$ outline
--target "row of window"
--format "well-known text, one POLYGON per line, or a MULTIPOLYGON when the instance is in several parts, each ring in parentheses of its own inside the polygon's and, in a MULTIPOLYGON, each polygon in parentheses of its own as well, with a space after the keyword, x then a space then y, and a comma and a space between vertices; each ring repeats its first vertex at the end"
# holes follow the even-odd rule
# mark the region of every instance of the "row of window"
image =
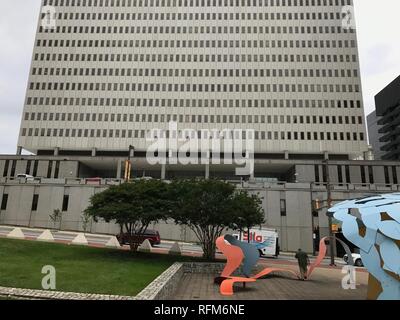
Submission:
MULTIPOLYGON (((74 21, 79 20, 83 21, 86 20, 100 21, 104 20, 117 21, 129 21, 133 20, 140 21, 170 21, 182 21, 239 21, 237 20, 248 21, 271 21, 292 20, 309 21, 311 20, 316 21, 321 20, 325 21, 332 20, 341 20, 344 18, 344 14, 340 12, 319 12, 307 13, 291 12, 274 13, 256 11, 258 12, 215 13, 206 12, 196 13, 188 12, 184 13, 176 12, 155 13, 151 12, 115 13, 104 13, 100 12, 96 13, 60 12, 56 13, 55 18, 59 20, 70 20, 74 21)), ((42 13, 42 18, 45 18, 46 13, 42 13)), ((241 7, 243 12, 247 7, 241 7)))
POLYGON ((108 122, 154 122, 168 122, 173 121, 183 123, 256 123, 279 124, 363 124, 363 116, 305 116, 289 115, 285 116, 271 115, 191 115, 171 115, 149 114, 124 114, 80 113, 44 113, 26 112, 24 115, 24 121, 71 121, 108 122))
POLYGON ((149 7, 158 6, 156 7, 173 6, 198 7, 223 6, 251 6, 255 7, 259 6, 272 7, 276 6, 277 7, 293 6, 297 7, 310 6, 339 6, 352 5, 352 0, 44 0, 44 5, 61 6, 73 6, 83 7, 87 6, 90 7, 94 6, 105 7, 149 7))
POLYGON ((96 48, 100 47, 107 48, 114 47, 123 48, 211 48, 284 48, 356 48, 356 40, 337 40, 295 40, 221 40, 137 40, 43 40, 39 39, 37 42, 37 47, 83 47, 96 48))
POLYGON ((309 35, 322 34, 338 34, 355 32, 351 30, 348 31, 341 26, 332 26, 318 27, 304 26, 300 27, 284 26, 167 26, 161 25, 159 26, 57 26, 51 29, 40 26, 38 33, 45 33, 72 34, 110 34, 114 35, 119 34, 200 34, 286 34, 290 35, 299 34, 309 35))
MULTIPOLYGON (((58 161, 49 161, 48 164, 47 174, 46 178, 52 178, 52 177, 57 179, 59 176, 60 169, 60 165, 61 161, 57 160, 58 161), (54 175, 52 175, 53 171, 53 162, 55 162, 54 171, 54 175)), ((3 170, 3 177, 9 177, 7 176, 13 177, 17 174, 16 173, 17 160, 5 160, 5 164, 3 170), (11 168, 10 173, 9 172, 9 168, 10 170, 11 168)), ((26 164, 26 168, 25 172, 27 175, 31 175, 35 177, 37 176, 38 170, 39 160, 28 160, 26 164), (33 162, 33 167, 32 165, 33 162)))
MULTIPOLYGON (((361 183, 365 184, 368 183, 373 184, 375 183, 373 166, 360 166, 361 183), (368 182, 366 181, 368 176, 368 182)), ((397 170, 396 166, 389 167, 384 165, 384 172, 385 184, 398 184, 398 179, 397 170), (390 175, 391 175, 392 181, 391 183, 390 175)), ((347 166, 336 166, 338 181, 340 183, 351 183, 350 166, 346 165, 347 166)), ((315 165, 315 182, 328 182, 328 175, 326 166, 322 166, 322 178, 320 175, 320 165, 315 165)))
POLYGON ((219 80, 217 83, 196 84, 172 83, 101 83, 49 82, 30 82, 29 87, 30 90, 36 90, 73 91, 111 91, 115 92, 119 91, 146 92, 232 92, 238 93, 251 92, 263 92, 300 93, 304 92, 317 93, 333 93, 360 92, 359 85, 331 84, 332 85, 309 84, 229 84, 221 84, 219 80))
POLYGON ((265 54, 189 54, 103 54, 77 54, 35 53, 34 57, 34 61, 43 61, 86 62, 104 62, 164 62, 168 63, 177 62, 260 62, 280 62, 285 63, 289 62, 308 63, 357 63, 357 55, 315 55, 307 54, 299 55, 265 54))
POLYGON ((42 106, 92 106, 113 106, 146 107, 183 107, 187 108, 192 107, 218 108, 222 107, 249 108, 279 108, 328 108, 361 108, 361 100, 343 100, 279 100, 275 99, 271 100, 232 100, 222 100, 216 99, 212 100, 190 99, 147 99, 99 98, 72 98, 27 97, 27 105, 42 106))
MULTIPOLYGON (((73 138, 77 137, 94 138, 142 138, 150 137, 150 131, 141 130, 97 129, 75 129, 27 128, 22 128, 21 136, 36 137, 69 137, 73 138)), ((254 136, 254 140, 312 140, 319 141, 323 140, 334 141, 364 141, 364 133, 360 132, 314 132, 266 131, 255 131, 254 136)), ((198 135, 201 136, 201 131, 198 131, 198 135)), ((168 138, 168 130, 166 135, 168 138)))
POLYGON ((331 77, 340 78, 358 78, 358 69, 340 69, 173 69, 135 68, 131 69, 123 68, 48 68, 34 67, 32 70, 32 75, 47 76, 102 76, 129 77, 133 76, 156 77, 218 77, 250 77, 254 78, 259 77, 265 78, 271 77, 275 78, 280 77, 321 78, 331 77))

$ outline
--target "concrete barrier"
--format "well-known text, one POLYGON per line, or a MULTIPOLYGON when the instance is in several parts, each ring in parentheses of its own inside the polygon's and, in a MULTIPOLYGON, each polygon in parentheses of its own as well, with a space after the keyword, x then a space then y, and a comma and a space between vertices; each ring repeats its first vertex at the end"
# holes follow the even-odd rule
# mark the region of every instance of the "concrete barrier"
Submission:
POLYGON ((46 229, 48 230, 43 231, 43 233, 35 240, 49 242, 53 242, 54 240, 54 238, 50 230, 46 229))
POLYGON ((8 233, 7 237, 13 239, 25 239, 25 236, 21 229, 22 228, 16 227, 18 228, 14 228, 10 233, 8 233))
POLYGON ((88 245, 88 242, 84 234, 83 233, 79 233, 72 241, 71 243, 74 245, 88 245))

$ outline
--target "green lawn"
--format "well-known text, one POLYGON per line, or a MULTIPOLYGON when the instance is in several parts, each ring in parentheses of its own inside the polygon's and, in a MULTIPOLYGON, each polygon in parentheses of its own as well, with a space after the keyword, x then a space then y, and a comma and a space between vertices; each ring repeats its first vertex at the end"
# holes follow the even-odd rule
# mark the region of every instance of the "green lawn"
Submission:
POLYGON ((128 251, 64 245, 52 243, 48 243, 0 238, 0 286, 34 289, 42 289, 41 284, 42 279, 45 275, 41 274, 42 266, 51 265, 56 268, 56 291, 126 295, 136 295, 160 274, 177 260, 187 260, 191 258, 169 256, 160 254, 132 253, 128 251))

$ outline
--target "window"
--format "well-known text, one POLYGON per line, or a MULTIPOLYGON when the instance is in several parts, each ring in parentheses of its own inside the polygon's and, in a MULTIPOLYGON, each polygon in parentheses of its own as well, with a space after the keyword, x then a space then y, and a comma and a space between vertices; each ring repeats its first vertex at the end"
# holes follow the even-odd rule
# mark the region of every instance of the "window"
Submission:
POLYGON ((38 205, 39 196, 40 195, 37 194, 33 195, 32 206, 31 211, 37 211, 38 205))
POLYGON ((51 178, 52 169, 53 165, 53 161, 49 161, 48 165, 47 178, 51 178))
POLYGON ((323 182, 327 182, 328 180, 328 165, 323 165, 322 168, 323 178, 323 182))
POLYGON ((58 179, 57 178, 59 177, 60 161, 56 161, 56 165, 55 169, 54 178, 58 179))
POLYGON ((368 166, 369 178, 369 182, 370 184, 374 184, 373 168, 372 166, 368 166))
POLYGON ((316 164, 314 168, 315 172, 315 182, 320 182, 319 166, 317 165, 316 164))
POLYGON ((1 206, 1 210, 6 210, 7 208, 8 198, 8 194, 3 194, 2 199, 1 206))
POLYGON ((342 166, 338 165, 340 166, 337 166, 338 181, 341 186, 343 182, 342 170, 342 166))
POLYGON ((346 183, 351 183, 350 174, 350 168, 347 164, 345 167, 346 183))
POLYGON ((393 184, 398 184, 398 180, 396 168, 395 166, 392 167, 393 179, 393 184))
POLYGON ((38 169, 38 160, 35 160, 34 162, 34 166, 32 175, 35 177, 36 177, 38 169))
POLYGON ((8 173, 9 165, 9 160, 7 160, 6 159, 3 173, 3 177, 6 177, 8 173))
POLYGON ((281 199, 280 202, 280 210, 281 216, 286 216, 286 201, 285 199, 281 199))
POLYGON ((28 174, 30 174, 31 166, 31 160, 28 160, 27 162, 26 169, 25 173, 28 174))
POLYGON ((385 184, 390 184, 389 171, 389 169, 386 165, 384 168, 385 184))
POLYGON ((10 176, 13 177, 15 176, 16 166, 16 160, 13 160, 12 163, 10 176))
POLYGON ((360 166, 361 174, 361 181, 364 185, 366 182, 366 177, 365 168, 364 166, 360 166))
POLYGON ((68 211, 69 201, 69 195, 64 195, 63 198, 62 210, 63 212, 68 211))

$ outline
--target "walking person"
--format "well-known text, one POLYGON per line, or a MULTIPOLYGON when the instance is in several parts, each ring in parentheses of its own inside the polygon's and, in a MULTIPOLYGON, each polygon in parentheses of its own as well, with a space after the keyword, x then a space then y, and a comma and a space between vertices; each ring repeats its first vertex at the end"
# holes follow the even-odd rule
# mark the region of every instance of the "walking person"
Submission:
POLYGON ((309 257, 308 257, 307 253, 303 251, 300 249, 298 249, 298 251, 295 256, 295 257, 298 261, 301 277, 302 281, 303 280, 307 279, 307 274, 308 266, 310 263, 309 257))

